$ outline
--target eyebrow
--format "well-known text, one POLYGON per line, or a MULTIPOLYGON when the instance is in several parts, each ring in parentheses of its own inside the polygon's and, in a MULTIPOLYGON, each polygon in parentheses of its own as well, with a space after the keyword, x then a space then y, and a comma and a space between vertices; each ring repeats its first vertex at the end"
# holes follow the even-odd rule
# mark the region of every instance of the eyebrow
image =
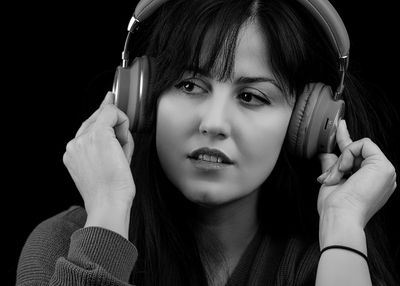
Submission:
MULTIPOLYGON (((282 90, 280 86, 277 81, 273 78, 267 77, 247 77, 241 76, 243 77, 240 77, 234 81, 234 84, 249 84, 266 82, 271 83, 275 86, 280 90, 282 90)), ((201 75, 205 77, 212 77, 212 76, 209 71, 207 71, 204 69, 200 68, 194 69, 189 68, 186 70, 190 73, 197 74, 201 75)))
POLYGON ((275 79, 267 77, 244 77, 242 76, 235 80, 234 82, 238 84, 248 84, 264 82, 268 82, 273 84, 279 88, 280 88, 278 84, 275 79))

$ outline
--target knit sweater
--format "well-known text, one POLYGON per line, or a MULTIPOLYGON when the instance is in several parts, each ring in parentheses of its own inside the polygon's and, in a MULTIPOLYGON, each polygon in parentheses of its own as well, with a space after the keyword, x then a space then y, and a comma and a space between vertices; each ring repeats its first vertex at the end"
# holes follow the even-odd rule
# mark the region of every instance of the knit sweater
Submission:
MULTIPOLYGON (((129 285, 129 279, 138 256, 138 251, 132 243, 113 231, 98 227, 83 227, 86 220, 86 212, 82 207, 75 206, 40 223, 29 236, 23 248, 19 259, 17 273, 17 286, 36 285, 84 285, 88 286, 97 285, 129 285)), ((227 283, 228 286, 250 285, 254 286, 263 285, 314 285, 315 281, 316 268, 318 261, 318 244, 306 246, 301 240, 294 238, 283 241, 263 235, 259 231, 248 245, 227 283)))

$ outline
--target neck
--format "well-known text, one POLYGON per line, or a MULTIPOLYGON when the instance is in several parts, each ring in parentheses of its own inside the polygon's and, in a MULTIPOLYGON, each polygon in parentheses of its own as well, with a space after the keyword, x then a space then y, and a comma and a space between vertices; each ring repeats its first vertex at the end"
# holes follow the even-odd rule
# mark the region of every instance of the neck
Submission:
POLYGON ((224 256, 228 259, 234 259, 240 256, 254 236, 258 228, 257 211, 257 205, 258 191, 254 191, 249 195, 236 201, 215 207, 208 208, 202 207, 198 209, 198 215, 200 219, 202 230, 199 236, 203 236, 205 241, 212 241, 217 242, 224 256), (210 235, 214 239, 210 240, 210 235))

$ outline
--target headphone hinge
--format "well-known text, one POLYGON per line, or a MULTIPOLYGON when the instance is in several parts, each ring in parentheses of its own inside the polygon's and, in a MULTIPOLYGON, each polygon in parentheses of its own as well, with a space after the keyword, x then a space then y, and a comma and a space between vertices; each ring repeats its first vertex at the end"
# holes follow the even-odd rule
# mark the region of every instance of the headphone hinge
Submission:
POLYGON ((133 15, 130 20, 128 26, 128 32, 132 33, 135 30, 139 23, 139 20, 134 16, 136 15, 133 15))
POLYGON ((340 78, 340 82, 336 92, 335 93, 334 99, 336 100, 340 98, 344 88, 344 84, 345 76, 349 63, 349 55, 344 55, 346 56, 341 56, 339 59, 339 66, 340 78))
POLYGON ((128 34, 125 41, 124 49, 122 53, 122 67, 127 68, 129 64, 129 55, 128 48, 131 34, 136 30, 139 24, 139 20, 133 15, 130 20, 128 26, 128 34))

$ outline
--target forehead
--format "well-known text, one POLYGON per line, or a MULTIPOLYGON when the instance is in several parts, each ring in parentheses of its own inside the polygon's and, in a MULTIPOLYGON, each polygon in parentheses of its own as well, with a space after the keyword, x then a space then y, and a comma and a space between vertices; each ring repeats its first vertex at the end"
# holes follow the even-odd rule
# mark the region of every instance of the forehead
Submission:
MULTIPOLYGON (((213 63, 211 63, 212 67, 209 71, 210 75, 214 77, 218 77, 218 75, 225 74, 230 61, 231 61, 232 69, 227 78, 232 78, 239 77, 243 75, 250 75, 259 76, 272 75, 272 71, 270 67, 268 47, 265 36, 259 24, 255 21, 248 21, 241 26, 235 39, 235 44, 230 46, 227 40, 224 43, 225 47, 223 47, 219 50, 218 54, 213 63)), ((209 58, 215 39, 215 35, 212 31, 208 31, 203 43, 201 50, 199 62, 201 67, 210 65, 209 58)))
POLYGON ((243 73, 247 74, 249 73, 260 76, 265 75, 272 75, 272 71, 270 67, 267 40, 258 23, 253 21, 252 22, 244 24, 239 32, 235 54, 235 63, 234 70, 235 76, 239 76, 243 73))

